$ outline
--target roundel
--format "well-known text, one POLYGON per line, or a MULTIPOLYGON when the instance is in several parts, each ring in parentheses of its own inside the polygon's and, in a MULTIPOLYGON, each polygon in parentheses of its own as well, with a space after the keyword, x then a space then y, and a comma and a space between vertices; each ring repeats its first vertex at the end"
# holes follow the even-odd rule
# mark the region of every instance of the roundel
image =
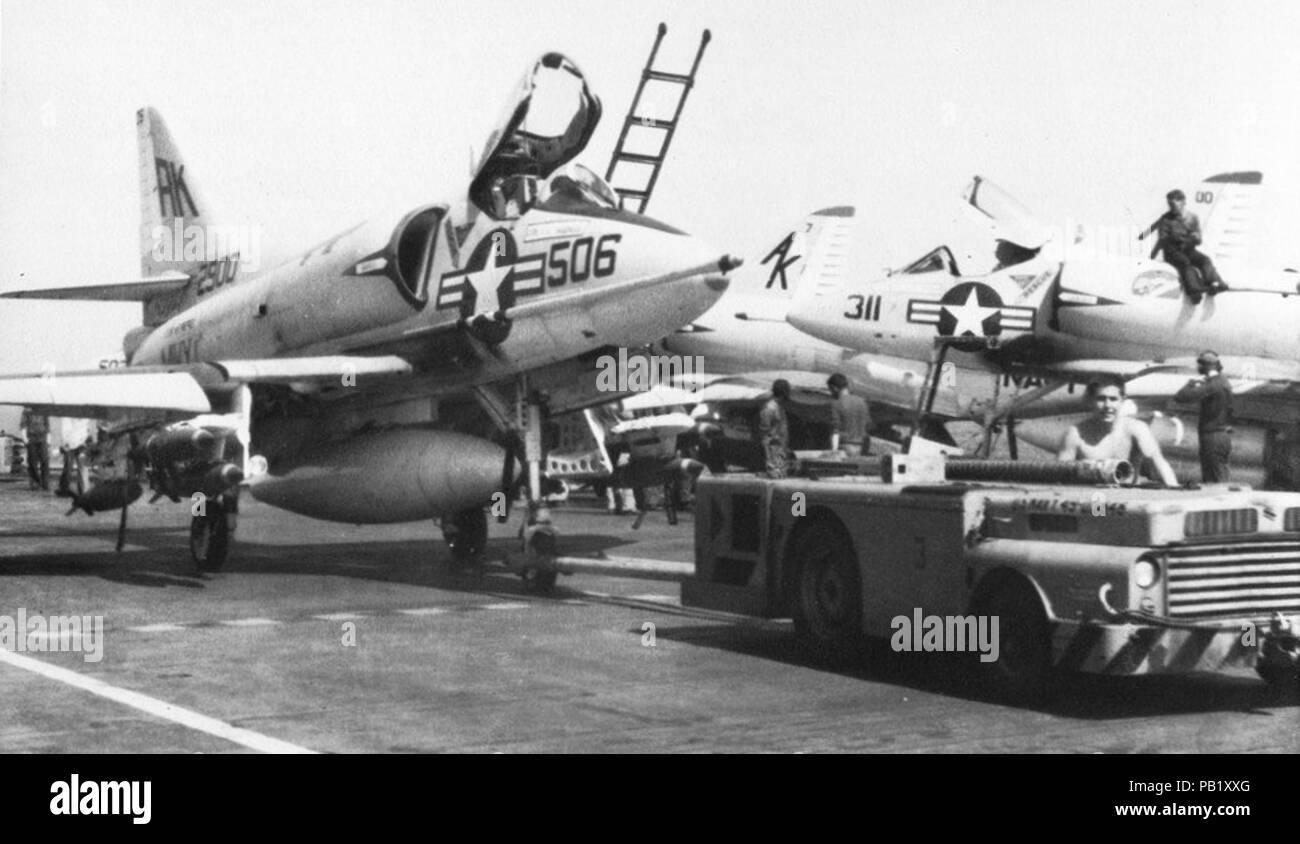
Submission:
POLYGON ((965 282, 953 286, 939 300, 940 307, 937 324, 938 333, 947 336, 996 336, 1002 333, 1002 313, 1003 303, 1000 296, 991 286, 978 282, 965 282))

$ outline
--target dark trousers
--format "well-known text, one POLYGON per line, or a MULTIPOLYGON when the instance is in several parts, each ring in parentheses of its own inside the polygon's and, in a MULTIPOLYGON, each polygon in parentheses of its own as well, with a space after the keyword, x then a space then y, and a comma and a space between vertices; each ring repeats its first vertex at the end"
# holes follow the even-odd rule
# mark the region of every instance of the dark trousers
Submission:
POLYGON ((58 483, 59 494, 75 492, 78 476, 78 464, 80 457, 80 449, 70 449, 65 448, 61 449, 63 459, 63 466, 58 483))
POLYGON ((48 442, 29 439, 27 443, 27 450, 28 472, 33 484, 38 485, 43 489, 48 490, 49 480, 49 467, 48 442))
POLYGON ((1227 483, 1229 479, 1229 459, 1231 448, 1231 433, 1224 431, 1200 432, 1199 437, 1199 449, 1202 478, 1202 483, 1227 483))
POLYGON ((789 469, 786 446, 778 441, 772 441, 765 444, 765 466, 768 478, 783 478, 787 476, 789 469))
POLYGON ((1164 259, 1178 270, 1183 291, 1191 298, 1197 301, 1209 289, 1223 284, 1210 257, 1192 248, 1180 251, 1171 249, 1164 250, 1164 259), (1200 275, 1192 271, 1193 267, 1199 271, 1200 275))

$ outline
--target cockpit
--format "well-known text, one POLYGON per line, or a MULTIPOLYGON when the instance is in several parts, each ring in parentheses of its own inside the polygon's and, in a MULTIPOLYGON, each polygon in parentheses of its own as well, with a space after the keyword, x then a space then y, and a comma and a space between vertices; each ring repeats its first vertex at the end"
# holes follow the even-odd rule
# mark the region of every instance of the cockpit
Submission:
POLYGON ((912 275, 936 272, 944 272, 955 277, 961 276, 955 259, 950 249, 945 245, 941 245, 914 262, 900 269, 891 271, 888 275, 912 275))
MULTIPOLYGON (((1052 232, 1038 221, 1029 209, 993 183, 976 175, 962 197, 977 221, 988 225, 995 238, 994 265, 988 272, 998 272, 1007 268, 1028 262, 1038 257, 1052 237, 1052 232)), ((889 275, 914 275, 936 272, 944 272, 957 278, 961 275, 952 251, 944 245, 926 253, 923 257, 900 269, 890 271, 889 275)))
MULTIPOLYGON (((554 175, 582 151, 594 131, 601 115, 600 100, 590 91, 582 74, 572 62, 558 53, 548 53, 540 58, 525 76, 502 121, 489 139, 469 191, 470 200, 482 211, 498 219, 518 217, 545 200, 556 187, 554 175)), ((574 177, 597 202, 600 198, 600 186, 592 187, 600 179, 587 170, 585 175, 574 177)))
MULTIPOLYGON (((952 251, 946 245, 942 245, 902 268, 888 271, 890 276, 905 275, 914 275, 941 272, 959 278, 961 274, 952 251)), ((995 251, 996 264, 990 272, 996 272, 1032 260, 1040 254, 1041 249, 1027 249, 1009 241, 998 239, 995 251)))
POLYGON ((563 212, 594 208, 615 210, 619 208, 619 197, 606 181, 597 174, 581 164, 570 163, 544 181, 533 175, 514 174, 500 177, 492 182, 490 189, 493 216, 499 219, 517 218, 535 207, 550 211, 563 212))
POLYGON ((553 175, 544 188, 538 203, 549 210, 559 210, 556 205, 585 205, 608 209, 617 209, 619 205, 619 197, 609 184, 600 176, 583 165, 573 163, 553 175))

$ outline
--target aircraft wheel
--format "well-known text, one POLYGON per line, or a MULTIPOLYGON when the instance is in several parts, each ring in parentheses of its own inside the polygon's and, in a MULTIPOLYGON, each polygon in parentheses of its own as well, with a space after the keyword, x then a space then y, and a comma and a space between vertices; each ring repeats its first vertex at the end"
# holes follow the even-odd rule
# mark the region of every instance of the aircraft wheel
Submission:
POLYGON ((817 522, 800 531, 796 539, 792 539, 794 570, 798 586, 794 618, 796 631, 820 658, 828 658, 836 662, 860 656, 862 647, 862 589, 857 560, 850 540, 837 525, 827 522, 817 522))
POLYGON ((190 535, 190 549, 193 560, 199 572, 214 572, 220 570, 226 561, 229 547, 229 523, 224 503, 217 499, 210 502, 211 506, 206 514, 192 516, 190 535))
POLYGON ((1266 640, 1256 666, 1256 670, 1260 677, 1274 690, 1284 696, 1300 696, 1300 639, 1291 637, 1282 640, 1274 639, 1266 640))
POLYGON ((1012 580, 1001 584, 975 602, 973 611, 975 616, 998 617, 1000 642, 998 659, 990 663, 980 663, 989 691, 1009 703, 1038 704, 1045 701, 1050 691, 1054 674, 1051 663, 1050 626, 1041 601, 1031 586, 1023 580, 1012 580))
POLYGON ((545 594, 550 592, 554 587, 557 581, 558 573, 553 569, 530 567, 523 570, 521 574, 526 591, 535 594, 545 594))
POLYGON ((1258 668, 1258 673, 1268 686, 1278 693, 1284 696, 1300 696, 1300 677, 1296 671, 1274 666, 1258 668))
POLYGON ((456 513, 444 529, 444 537, 450 551, 452 567, 456 569, 481 565, 486 549, 488 534, 488 521, 486 512, 481 508, 472 508, 456 513))
POLYGON ((553 531, 548 528, 533 527, 527 535, 525 551, 531 557, 537 559, 540 565, 526 567, 520 572, 526 591, 538 594, 550 593, 557 581, 558 573, 554 566, 554 561, 556 554, 556 537, 553 531))

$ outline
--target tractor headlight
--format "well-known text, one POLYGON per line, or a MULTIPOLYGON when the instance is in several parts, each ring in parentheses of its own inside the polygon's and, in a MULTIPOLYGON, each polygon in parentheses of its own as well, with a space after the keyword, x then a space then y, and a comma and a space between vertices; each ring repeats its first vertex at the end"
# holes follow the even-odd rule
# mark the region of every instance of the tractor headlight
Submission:
POLYGON ((1141 589, 1150 589, 1158 582, 1160 574, 1159 564, 1152 560, 1146 559, 1142 559, 1135 564, 1134 571, 1135 583, 1141 589))

